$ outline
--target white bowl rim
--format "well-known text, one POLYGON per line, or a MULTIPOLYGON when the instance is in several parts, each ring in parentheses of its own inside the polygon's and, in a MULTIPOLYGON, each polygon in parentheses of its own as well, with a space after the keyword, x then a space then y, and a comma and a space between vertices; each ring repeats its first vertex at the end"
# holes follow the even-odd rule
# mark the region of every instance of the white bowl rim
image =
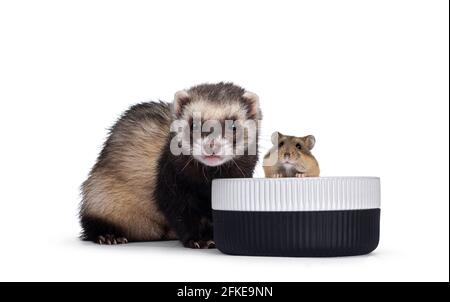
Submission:
POLYGON ((345 176, 343 177, 317 177, 295 178, 243 178, 215 179, 212 184, 212 210, 241 211, 318 211, 380 209, 380 178, 368 176, 345 176))
POLYGON ((380 176, 321 176, 317 177, 293 177, 271 178, 261 177, 239 178, 223 178, 213 179, 213 183, 215 181, 226 181, 245 180, 266 181, 277 181, 285 179, 296 179, 301 181, 308 180, 322 180, 331 179, 329 180, 336 179, 375 179, 380 180, 380 176))

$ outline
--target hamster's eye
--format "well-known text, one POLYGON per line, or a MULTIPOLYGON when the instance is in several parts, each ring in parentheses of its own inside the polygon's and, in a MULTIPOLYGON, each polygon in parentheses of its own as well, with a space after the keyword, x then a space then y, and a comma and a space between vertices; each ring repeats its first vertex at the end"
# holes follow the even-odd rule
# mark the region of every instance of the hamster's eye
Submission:
POLYGON ((300 143, 297 143, 296 146, 297 149, 300 150, 301 150, 301 146, 300 143))
POLYGON ((284 144, 284 142, 280 142, 279 145, 279 147, 282 147, 284 144))

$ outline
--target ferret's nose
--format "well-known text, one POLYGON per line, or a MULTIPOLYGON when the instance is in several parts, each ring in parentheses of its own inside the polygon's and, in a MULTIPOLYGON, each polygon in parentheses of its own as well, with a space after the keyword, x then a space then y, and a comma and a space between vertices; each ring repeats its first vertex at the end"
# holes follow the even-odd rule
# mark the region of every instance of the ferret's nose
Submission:
POLYGON ((218 145, 214 139, 209 142, 209 146, 212 150, 213 149, 218 145))
POLYGON ((221 143, 216 140, 213 139, 205 143, 204 148, 206 154, 208 154, 212 155, 220 153, 221 147, 221 143))

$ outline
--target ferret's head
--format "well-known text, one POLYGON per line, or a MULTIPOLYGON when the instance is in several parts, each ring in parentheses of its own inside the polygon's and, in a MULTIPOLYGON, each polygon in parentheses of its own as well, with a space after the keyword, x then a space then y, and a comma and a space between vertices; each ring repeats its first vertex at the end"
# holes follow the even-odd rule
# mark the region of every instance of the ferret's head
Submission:
POLYGON ((315 144, 315 137, 312 135, 308 135, 303 137, 299 137, 291 136, 284 135, 278 132, 273 132, 271 139, 273 144, 275 148, 278 152, 278 164, 283 165, 286 169, 295 168, 303 173, 306 170, 312 157, 311 151, 315 144))
POLYGON ((178 147, 181 152, 186 155, 191 155, 194 159, 207 166, 219 166, 231 160, 237 156, 256 155, 257 151, 259 124, 261 117, 258 96, 230 83, 220 83, 216 84, 204 84, 180 91, 175 94, 172 110, 176 126, 170 129, 178 134, 172 141, 171 146, 172 153, 178 147))

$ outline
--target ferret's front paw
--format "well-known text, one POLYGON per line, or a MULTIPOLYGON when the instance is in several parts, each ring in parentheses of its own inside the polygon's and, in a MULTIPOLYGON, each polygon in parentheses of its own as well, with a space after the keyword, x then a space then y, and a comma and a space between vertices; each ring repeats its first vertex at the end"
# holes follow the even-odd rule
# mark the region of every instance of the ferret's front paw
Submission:
POLYGON ((273 173, 272 178, 282 178, 283 177, 281 173, 275 173, 277 174, 274 174, 273 173))
POLYGON ((305 176, 305 174, 303 173, 297 173, 295 176, 295 177, 300 178, 304 178, 305 176))
POLYGON ((188 248, 197 249, 211 249, 216 247, 215 242, 212 240, 189 240, 185 242, 183 242, 183 245, 188 248))
POLYGON ((109 245, 124 244, 128 243, 128 242, 127 238, 123 237, 116 237, 115 235, 111 234, 107 234, 103 236, 102 235, 98 236, 96 242, 97 243, 101 245, 104 244, 109 245))

